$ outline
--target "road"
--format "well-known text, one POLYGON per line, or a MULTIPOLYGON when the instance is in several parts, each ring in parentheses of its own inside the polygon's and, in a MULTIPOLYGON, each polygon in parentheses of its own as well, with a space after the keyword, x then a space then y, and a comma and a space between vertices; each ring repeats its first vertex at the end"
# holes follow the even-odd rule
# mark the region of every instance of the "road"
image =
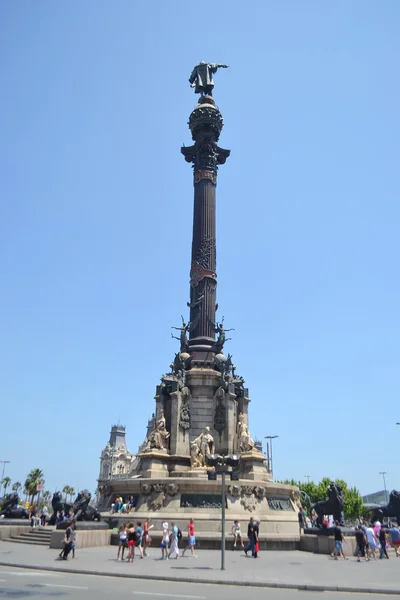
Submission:
POLYGON ((316 592, 289 590, 278 590, 262 588, 251 588, 204 584, 166 582, 98 576, 55 573, 8 567, 0 567, 0 598, 43 600, 52 598, 82 600, 114 599, 151 600, 214 600, 242 600, 247 597, 256 600, 288 600, 305 600, 312 595, 312 600, 344 600, 352 598, 354 600, 382 600, 389 597, 385 595, 342 593, 316 592))

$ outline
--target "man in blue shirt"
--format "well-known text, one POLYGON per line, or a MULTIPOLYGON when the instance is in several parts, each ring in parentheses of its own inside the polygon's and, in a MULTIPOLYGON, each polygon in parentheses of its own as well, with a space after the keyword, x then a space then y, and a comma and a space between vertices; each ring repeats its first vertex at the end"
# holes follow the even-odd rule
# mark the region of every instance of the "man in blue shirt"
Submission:
POLYGON ((391 538, 391 543, 395 550, 396 556, 400 556, 400 530, 396 527, 391 527, 388 532, 391 538))

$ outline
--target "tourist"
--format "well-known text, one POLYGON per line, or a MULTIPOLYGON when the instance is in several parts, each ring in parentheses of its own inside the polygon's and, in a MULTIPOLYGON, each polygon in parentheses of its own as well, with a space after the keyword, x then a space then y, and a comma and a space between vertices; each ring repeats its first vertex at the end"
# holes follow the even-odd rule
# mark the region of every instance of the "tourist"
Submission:
POLYGON ((398 527, 394 526, 392 526, 389 530, 388 532, 390 536, 391 540, 392 547, 393 547, 395 551, 396 557, 400 557, 400 531, 398 527))
POLYGON ((29 518, 31 522, 31 529, 33 529, 37 524, 37 511, 35 506, 32 506, 30 511, 29 518))
POLYGON ((334 556, 335 560, 338 560, 338 557, 342 556, 344 560, 348 560, 348 559, 345 555, 343 549, 343 544, 345 540, 342 531, 339 526, 339 522, 335 520, 335 525, 333 533, 334 533, 335 547, 334 556))
POLYGON ((188 538, 188 542, 187 547, 183 550, 182 554, 182 558, 185 554, 186 550, 191 550, 191 555, 196 558, 198 558, 197 557, 194 552, 195 544, 196 544, 195 531, 193 518, 190 518, 187 528, 188 538))
POLYGON ((247 545, 244 549, 245 555, 247 556, 248 551, 252 551, 252 556, 254 556, 255 550, 255 540, 254 529, 255 525, 253 517, 250 517, 250 522, 249 520, 247 535, 249 542, 248 547, 247 545))
POLYGON ((75 519, 73 519, 70 526, 71 527, 70 544, 71 544, 72 558, 73 559, 75 558, 76 538, 76 523, 75 519))
POLYGON ((363 531, 363 527, 360 523, 355 531, 355 535, 356 541, 358 547, 357 556, 358 556, 357 561, 359 562, 361 561, 361 557, 365 557, 365 562, 369 561, 369 559, 366 552, 366 548, 367 540, 365 532, 363 531))
POLYGON ((44 505, 41 512, 40 517, 41 526, 44 527, 48 518, 49 514, 48 507, 45 505, 44 505))
POLYGON ((170 551, 167 558, 171 558, 171 554, 176 554, 175 558, 178 559, 179 557, 179 533, 180 531, 176 524, 172 520, 171 525, 171 534, 170 539, 171 543, 170 547, 170 551))
POLYGON ((136 544, 136 539, 137 537, 135 528, 133 523, 129 523, 127 527, 128 553, 128 555, 127 562, 134 561, 134 557, 135 553, 134 549, 136 544))
POLYGON ((255 521, 253 529, 254 541, 254 549, 253 556, 254 558, 258 558, 259 546, 259 522, 255 521))
POLYGON ((72 549, 73 544, 75 544, 75 538, 73 534, 75 530, 75 520, 73 520, 70 525, 69 525, 65 531, 64 542, 64 549, 62 553, 62 559, 64 560, 68 560, 68 556, 72 549))
POLYGON ((379 539, 379 533, 381 526, 382 526, 380 521, 379 520, 374 523, 374 528, 373 526, 375 536, 379 539))
POLYGON ((131 495, 128 502, 126 506, 126 512, 129 514, 133 507, 134 508, 136 505, 136 501, 134 497, 134 496, 131 495))
POLYGON ((161 546, 161 560, 165 560, 164 559, 168 560, 168 554, 169 534, 168 523, 164 521, 163 526, 163 534, 161 543, 160 548, 161 546))
POLYGON ((141 560, 142 559, 144 558, 143 547, 143 530, 141 521, 137 521, 136 528, 136 546, 139 550, 141 560))
POLYGON ((373 558, 376 559, 376 550, 377 550, 379 546, 379 542, 377 537, 375 536, 374 531, 371 525, 372 524, 368 524, 365 531, 367 539, 367 551, 369 558, 373 558))
POLYGON ((154 527, 151 523, 151 519, 148 519, 144 522, 143 527, 143 546, 144 556, 148 556, 149 555, 147 551, 147 550, 151 543, 152 539, 150 535, 150 530, 154 527))
POLYGON ((125 549, 127 546, 127 536, 126 525, 124 522, 120 527, 118 533, 119 538, 118 547, 117 560, 124 560, 124 553, 125 549))
POLYGON ((299 531, 300 535, 303 533, 304 533, 304 529, 307 527, 306 516, 305 512, 301 506, 298 514, 299 531))
POLYGON ((233 524, 232 531, 233 537, 234 535, 234 540, 233 549, 235 549, 238 541, 241 543, 242 549, 244 549, 243 537, 242 536, 240 522, 236 519, 233 524))
POLYGON ((387 551, 387 532, 385 527, 381 526, 378 536, 380 545, 380 554, 379 558, 382 559, 384 555, 388 560, 389 558, 387 551))

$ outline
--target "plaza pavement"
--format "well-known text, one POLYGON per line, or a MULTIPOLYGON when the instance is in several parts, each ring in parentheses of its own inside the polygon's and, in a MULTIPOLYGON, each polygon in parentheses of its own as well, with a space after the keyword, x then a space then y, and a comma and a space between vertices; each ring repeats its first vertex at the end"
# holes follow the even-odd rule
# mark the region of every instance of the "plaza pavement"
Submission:
POLYGON ((323 591, 357 592, 400 595, 400 558, 396 558, 391 551, 390 560, 380 560, 358 563, 354 557, 349 557, 349 561, 336 561, 325 555, 318 555, 297 551, 261 551, 259 559, 246 558, 241 551, 226 550, 226 571, 220 571, 220 551, 201 550, 197 552, 199 558, 193 558, 188 554, 178 560, 160 561, 160 548, 151 548, 149 557, 144 559, 136 558, 133 564, 116 560, 117 548, 112 546, 77 549, 76 558, 65 561, 56 560, 60 551, 40 546, 29 546, 4 541, 0 543, 0 566, 5 567, 16 567, 79 574, 104 575, 115 577, 132 577, 156 581, 184 582, 233 585, 323 591))

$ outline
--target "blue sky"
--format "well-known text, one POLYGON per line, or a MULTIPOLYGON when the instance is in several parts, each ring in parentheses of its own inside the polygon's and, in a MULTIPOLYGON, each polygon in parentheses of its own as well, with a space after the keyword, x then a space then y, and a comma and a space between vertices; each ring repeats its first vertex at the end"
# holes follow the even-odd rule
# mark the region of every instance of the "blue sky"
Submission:
POLYGON ((400 5, 396 0, 217 2, 202 15, 198 2, 71 0, 67 2, 4 1, 0 6, 1 245, 0 458, 12 460, 5 473, 21 481, 32 467, 43 468, 49 490, 66 484, 95 489, 100 456, 113 422, 126 423, 128 444, 134 452, 143 439, 147 420, 153 410, 155 388, 178 348, 169 326, 178 325, 188 299, 192 212, 192 174, 180 153, 181 143, 191 143, 186 121, 197 100, 187 80, 193 66, 203 59, 231 65, 216 75, 215 97, 226 122, 219 144, 233 152, 218 176, 218 303, 227 326, 236 328, 227 347, 251 391, 250 426, 253 436, 280 435, 273 448, 277 478, 342 477, 365 493, 383 488, 379 471, 387 471, 388 488, 400 488, 398 461, 400 372, 399 193, 399 117, 400 5))

